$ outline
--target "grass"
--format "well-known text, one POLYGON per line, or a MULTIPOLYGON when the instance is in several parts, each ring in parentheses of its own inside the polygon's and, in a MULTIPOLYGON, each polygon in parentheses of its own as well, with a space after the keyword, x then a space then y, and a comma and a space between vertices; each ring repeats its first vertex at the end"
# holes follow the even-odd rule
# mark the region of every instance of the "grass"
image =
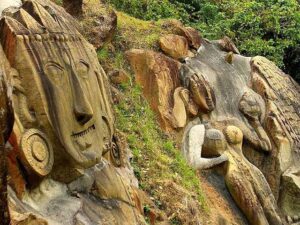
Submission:
MULTIPOLYGON (((157 122, 157 119, 142 95, 141 88, 134 84, 134 79, 132 84, 125 84, 118 87, 124 97, 120 103, 114 106, 116 114, 116 128, 126 134, 128 143, 133 155, 132 165, 134 169, 135 174, 139 181, 140 188, 145 191, 153 198, 156 205, 162 209, 169 204, 160 200, 160 196, 163 196, 162 182, 171 180, 181 187, 185 188, 192 197, 196 198, 204 211, 208 211, 204 196, 200 187, 200 181, 195 171, 187 165, 175 143, 167 136, 162 132, 157 122)), ((97 51, 98 58, 105 71, 107 72, 117 69, 121 69, 127 71, 132 71, 125 57, 124 53, 131 48, 138 48, 149 49, 159 51, 158 40, 161 35, 171 33, 171 28, 164 26, 164 21, 153 22, 140 20, 129 16, 121 12, 117 12, 118 18, 117 31, 111 43, 107 44, 97 51)), ((174 217, 172 224, 180 224, 174 217)), ((173 196, 168 197, 173 198, 173 196)))
POLYGON ((201 206, 205 209, 206 207, 205 199, 200 187, 200 182, 196 172, 190 167, 189 167, 181 154, 179 149, 175 146, 174 142, 167 137, 160 129, 155 116, 147 103, 142 96, 140 88, 136 85, 132 86, 128 84, 121 87, 126 99, 115 106, 116 116, 117 120, 115 126, 127 135, 127 140, 134 157, 132 163, 136 175, 139 180, 141 188, 149 193, 154 197, 158 195, 161 190, 158 188, 162 180, 172 180, 177 184, 185 188, 191 193, 195 194, 201 206))

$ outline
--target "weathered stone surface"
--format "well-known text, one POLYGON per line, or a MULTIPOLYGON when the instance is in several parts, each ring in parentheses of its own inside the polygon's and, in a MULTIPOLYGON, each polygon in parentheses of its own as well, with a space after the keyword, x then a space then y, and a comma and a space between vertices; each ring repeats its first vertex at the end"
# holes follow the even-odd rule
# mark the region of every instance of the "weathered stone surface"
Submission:
POLYGON ((181 99, 183 100, 186 110, 190 116, 194 117, 195 116, 198 114, 199 108, 196 103, 192 99, 190 91, 187 89, 183 88, 180 92, 181 99))
POLYGON ((10 80, 9 76, 12 72, 10 65, 5 55, 1 46, 0 47, 0 113, 0 131, 1 129, 0 136, 0 221, 5 225, 9 225, 9 213, 7 201, 8 169, 7 157, 7 153, 5 148, 5 144, 8 139, 13 127, 14 120, 12 106, 12 89, 10 80))
POLYGON ((173 115, 172 110, 174 106, 173 94, 175 90, 179 85, 179 70, 180 66, 179 63, 167 57, 162 54, 151 51, 145 50, 141 50, 133 49, 126 53, 132 67, 135 73, 136 78, 136 82, 143 88, 144 95, 149 102, 152 109, 157 113, 159 117, 159 121, 164 130, 171 130, 178 127, 177 122, 173 115))
MULTIPOLYGON (((211 130, 207 132, 205 130, 205 126, 203 125, 195 125, 190 129, 187 139, 188 137, 188 146, 187 146, 185 154, 188 161, 191 166, 196 169, 207 169, 222 163, 222 162, 227 161, 228 158, 224 155, 221 156, 216 158, 202 158, 202 145, 203 147, 205 137, 210 141, 216 143, 214 142, 222 141, 220 142, 224 141, 221 139, 215 140, 217 139, 212 139, 209 137, 212 132, 211 130)), ((224 137, 223 136, 222 132, 220 137, 224 137)), ((220 143, 221 145, 222 147, 222 143, 220 143)))
POLYGON ((240 54, 239 50, 237 48, 233 42, 229 37, 225 36, 224 35, 223 39, 219 40, 218 42, 222 50, 228 52, 232 52, 236 54, 240 54))
POLYGON ((300 215, 300 169, 295 168, 291 168, 284 173, 282 177, 282 184, 284 192, 281 193, 280 204, 282 209, 285 213, 287 215, 291 217, 298 216, 300 215))
POLYGON ((176 121, 176 125, 177 124, 179 128, 183 128, 186 124, 187 120, 187 114, 185 105, 183 100, 180 94, 183 90, 185 88, 180 87, 178 88, 176 88, 174 92, 174 107, 172 112, 176 121))
MULTIPOLYGON (((226 38, 218 42, 203 41, 196 57, 187 60, 181 68, 181 80, 183 86, 188 87, 190 79, 196 74, 201 75, 206 84, 206 92, 198 92, 198 97, 201 101, 194 99, 198 106, 202 105, 199 122, 194 125, 195 129, 202 124, 205 124, 205 137, 204 142, 198 149, 202 149, 202 156, 197 155, 199 162, 204 157, 214 157, 226 154, 228 160, 225 164, 225 180, 229 190, 235 201, 247 217, 251 224, 282 224, 283 220, 279 217, 278 202, 281 207, 281 214, 293 216, 293 207, 297 208, 297 202, 291 200, 292 192, 288 187, 296 187, 299 174, 296 173, 292 176, 296 179, 283 179, 282 175, 289 167, 298 172, 299 164, 299 133, 299 87, 289 76, 282 73, 274 64, 262 57, 249 58, 238 55, 238 51, 231 41, 226 38), (215 97, 214 106, 209 110, 203 106, 208 97, 207 92, 210 88, 215 97), (224 132, 227 144, 223 145, 219 140, 217 133, 224 132), (231 52, 234 57, 228 58, 228 53, 223 51, 231 52), (242 151, 246 155, 247 159, 242 155, 242 151), (217 129, 220 132, 212 132, 217 129), (285 203, 285 211, 282 209, 285 203)), ((184 140, 188 137, 189 133, 185 131, 184 140)), ((197 92, 191 90, 192 94, 197 96, 197 92)), ((198 131, 199 136, 204 132, 198 131)), ((183 147, 184 153, 188 151, 183 147)), ((190 146, 191 152, 194 148, 190 146)), ((197 90, 201 88, 193 88, 197 90)))
POLYGON ((188 46, 188 42, 186 38, 181 36, 170 34, 171 35, 166 35, 160 38, 159 41, 160 47, 163 51, 165 53, 171 57, 175 59, 178 59, 187 57, 189 54, 188 50, 189 50, 188 46))
POLYGON ((130 82, 130 76, 125 72, 127 71, 121 70, 118 70, 114 71, 108 74, 109 78, 112 83, 116 85, 125 84, 130 82))
POLYGON ((198 31, 195 29, 191 27, 177 26, 177 33, 180 35, 185 37, 188 41, 189 46, 194 49, 196 50, 200 48, 202 40, 201 41, 201 37, 198 31))

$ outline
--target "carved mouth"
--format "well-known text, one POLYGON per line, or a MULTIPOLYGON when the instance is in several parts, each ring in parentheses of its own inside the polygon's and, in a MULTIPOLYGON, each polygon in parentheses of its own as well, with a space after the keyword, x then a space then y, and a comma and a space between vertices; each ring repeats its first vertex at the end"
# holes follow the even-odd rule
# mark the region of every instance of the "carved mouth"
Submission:
POLYGON ((74 138, 78 138, 82 137, 86 135, 92 131, 95 130, 95 125, 93 125, 91 126, 85 130, 81 131, 82 132, 74 133, 73 131, 73 134, 71 136, 74 138))
POLYGON ((95 125, 93 125, 88 128, 87 129, 77 133, 72 132, 74 133, 71 136, 73 140, 77 145, 81 151, 85 151, 91 147, 93 142, 95 141, 95 125))

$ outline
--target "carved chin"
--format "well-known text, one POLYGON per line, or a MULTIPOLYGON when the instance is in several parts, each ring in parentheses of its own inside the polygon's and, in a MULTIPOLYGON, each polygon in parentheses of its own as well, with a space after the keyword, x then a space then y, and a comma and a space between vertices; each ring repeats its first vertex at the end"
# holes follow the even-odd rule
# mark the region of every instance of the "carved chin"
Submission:
POLYGON ((83 167, 87 168, 94 165, 101 160, 102 152, 100 141, 100 138, 97 132, 95 125, 94 124, 92 125, 86 129, 76 133, 74 131, 72 135, 71 134, 71 139, 67 140, 66 143, 66 148, 68 153, 73 159, 76 163, 83 167))

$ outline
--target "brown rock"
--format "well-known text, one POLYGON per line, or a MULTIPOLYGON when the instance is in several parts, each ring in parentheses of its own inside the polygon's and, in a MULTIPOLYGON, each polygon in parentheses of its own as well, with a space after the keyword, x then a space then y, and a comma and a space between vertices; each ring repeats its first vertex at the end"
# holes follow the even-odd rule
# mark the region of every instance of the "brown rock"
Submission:
POLYGON ((186 124, 187 120, 187 114, 184 101, 183 100, 180 93, 185 89, 183 87, 179 87, 175 89, 174 94, 174 103, 173 114, 176 120, 177 124, 177 125, 179 128, 183 128, 186 124))
POLYGON ((187 57, 189 55, 188 48, 188 43, 187 39, 181 36, 170 34, 171 35, 166 35, 160 38, 159 42, 160 46, 161 49, 168 55, 175 59, 178 59, 187 57))
POLYGON ((198 31, 191 27, 187 27, 179 26, 177 28, 177 33, 180 35, 185 37, 188 41, 188 43, 191 48, 198 49, 201 45, 201 37, 198 31))
POLYGON ((232 52, 236 54, 240 54, 239 50, 237 48, 233 42, 229 37, 225 36, 224 35, 223 39, 219 40, 218 42, 222 50, 228 52, 232 52))
POLYGON ((142 50, 134 49, 127 52, 126 54, 135 73, 137 83, 142 86, 144 95, 149 102, 152 109, 157 113, 159 117, 159 121, 164 130, 169 131, 173 128, 177 127, 177 122, 173 115, 172 111, 174 104, 173 98, 173 94, 175 90, 179 85, 179 70, 180 64, 162 54, 147 50, 142 50))
POLYGON ((198 114, 199 108, 196 104, 192 99, 191 96, 191 92, 190 94, 189 90, 184 88, 184 89, 181 90, 180 95, 185 105, 187 112, 192 116, 196 116, 198 114))
POLYGON ((110 81, 114 84, 116 85, 128 83, 130 80, 130 76, 123 70, 116 70, 112 72, 109 75, 110 81))

